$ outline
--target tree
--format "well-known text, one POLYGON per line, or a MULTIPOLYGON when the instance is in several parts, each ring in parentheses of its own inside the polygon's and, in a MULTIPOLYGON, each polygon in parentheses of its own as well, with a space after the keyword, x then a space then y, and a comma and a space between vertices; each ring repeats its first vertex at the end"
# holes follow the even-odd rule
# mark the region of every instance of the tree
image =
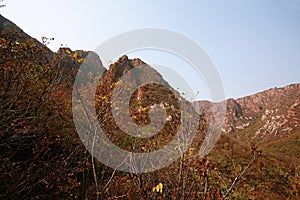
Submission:
MULTIPOLYGON (((71 95, 68 96, 71 86, 70 87, 71 72, 67 74, 60 68, 61 60, 44 45, 39 43, 31 38, 25 37, 23 32, 19 32, 12 29, 6 29, 1 33, 0 44, 0 115, 1 119, 0 124, 0 151, 1 173, 0 177, 1 183, 0 190, 1 196, 10 199, 34 197, 35 198, 49 196, 53 196, 60 188, 61 181, 66 185, 70 184, 73 189, 81 185, 72 183, 65 168, 70 165, 66 160, 72 160, 71 152, 74 147, 69 146, 70 138, 76 138, 76 133, 71 125, 71 117, 69 112, 71 95), (58 177, 57 174, 63 174, 58 177)), ((71 189, 64 193, 58 194, 62 197, 69 194, 71 189)), ((72 141, 73 145, 81 144, 72 141)), ((84 157, 83 151, 78 151, 84 157)), ((76 191, 72 194, 76 197, 76 191)), ((72 167, 68 169, 72 172, 72 167)))

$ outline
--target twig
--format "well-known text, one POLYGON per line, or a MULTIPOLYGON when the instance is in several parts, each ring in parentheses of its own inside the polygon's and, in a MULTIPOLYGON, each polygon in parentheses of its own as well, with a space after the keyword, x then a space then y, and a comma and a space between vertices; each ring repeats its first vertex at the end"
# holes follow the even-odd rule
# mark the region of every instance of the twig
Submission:
POLYGON ((252 159, 240 174, 237 175, 239 176, 236 176, 233 182, 229 188, 224 195, 223 198, 224 200, 227 197, 232 190, 233 188, 237 183, 240 179, 250 167, 252 164, 256 159, 255 153, 252 159))

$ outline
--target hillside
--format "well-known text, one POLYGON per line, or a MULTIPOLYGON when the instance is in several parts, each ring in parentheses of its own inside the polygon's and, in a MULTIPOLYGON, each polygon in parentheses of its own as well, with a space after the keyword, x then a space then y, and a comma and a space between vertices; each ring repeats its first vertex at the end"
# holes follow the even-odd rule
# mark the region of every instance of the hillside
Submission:
MULTIPOLYGON (((254 168, 250 173, 252 178, 255 177, 256 181, 250 179, 243 179, 249 189, 255 191, 257 196, 260 190, 264 194, 267 190, 270 195, 261 195, 260 198, 277 198, 275 199, 288 198, 284 194, 288 191, 299 191, 300 141, 300 129, 299 125, 300 115, 300 109, 299 105, 300 95, 300 84, 294 84, 281 88, 273 88, 249 96, 236 99, 227 99, 227 108, 226 119, 221 138, 210 155, 211 159, 219 162, 222 167, 229 175, 236 169, 231 165, 238 166, 252 156, 249 154, 250 144, 255 145, 262 150, 263 154, 259 168, 254 168), (254 190, 250 185, 256 185, 254 190)), ((211 103, 207 101, 194 102, 197 112, 206 116, 206 120, 210 122, 210 111, 211 103)), ((247 194, 243 196, 247 199, 247 194)))
MULTIPOLYGON (((198 156, 200 145, 211 121, 216 121, 218 114, 211 118, 211 102, 203 101, 191 103, 182 98, 176 90, 172 89, 159 73, 140 59, 130 59, 124 55, 105 69, 98 55, 94 52, 61 48, 56 52, 51 51, 43 44, 32 38, 16 25, 0 15, 0 150, 0 198, 7 199, 296 199, 300 197, 299 161, 300 143, 299 118, 300 84, 295 84, 280 88, 270 89, 247 97, 227 100, 227 113, 222 135, 209 155, 203 158, 198 156), (181 137, 188 140, 178 140, 180 144, 174 147, 172 152, 181 152, 191 137, 191 130, 197 130, 196 136, 185 153, 168 165, 156 171, 145 173, 127 173, 110 168, 93 158, 93 151, 87 151, 77 132, 73 121, 72 96, 74 81, 80 67, 93 66, 103 74, 101 78, 88 76, 84 78, 81 90, 85 96, 76 96, 79 100, 89 95, 95 96, 96 119, 108 138, 122 149, 136 153, 149 153, 159 150, 175 138, 176 133, 182 132, 181 137), (140 127, 147 127, 146 133, 159 129, 159 134, 146 138, 137 138, 125 133, 127 122, 123 111, 118 111, 127 101, 129 101, 129 119, 140 127), (116 101, 122 92, 127 91, 127 87, 134 92, 129 99, 116 101), (167 112, 154 115, 151 111, 156 105, 167 112), (90 94, 89 86, 96 81, 97 85, 96 94, 90 94), (163 119, 162 128, 148 126, 153 120, 159 124, 163 119), (150 80, 143 72, 141 66, 145 66, 146 72, 151 72, 150 80), (124 130, 116 122, 118 118, 125 125, 124 130), (137 88, 143 82, 153 82, 137 88), (132 84, 126 85, 127 80, 132 80, 132 84), (182 122, 187 122, 188 126, 182 126, 182 122), (116 96, 115 89, 121 93, 116 96), (122 85, 125 89, 117 90, 122 85)), ((91 125, 82 121, 81 125, 90 139, 96 144, 99 140, 91 132, 91 125)), ((136 170, 137 164, 128 159, 118 165, 130 165, 136 170)), ((79 110, 76 116, 85 117, 88 110, 79 110)), ((114 154, 109 161, 114 161, 119 155, 114 154)), ((164 163, 165 158, 160 157, 156 159, 164 163)))

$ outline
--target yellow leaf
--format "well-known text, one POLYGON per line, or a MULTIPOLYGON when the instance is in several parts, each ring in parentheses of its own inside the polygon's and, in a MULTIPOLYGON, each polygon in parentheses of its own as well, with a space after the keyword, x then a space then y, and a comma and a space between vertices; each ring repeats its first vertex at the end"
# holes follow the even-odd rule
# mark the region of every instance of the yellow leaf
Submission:
POLYGON ((71 54, 71 51, 68 49, 64 51, 67 52, 65 53, 71 54))
POLYGON ((74 58, 78 58, 79 56, 80 55, 76 52, 71 56, 74 58))
POLYGON ((147 107, 143 108, 145 107, 142 107, 138 109, 139 112, 143 112, 147 111, 147 107))
POLYGON ((163 184, 161 183, 159 183, 159 188, 161 194, 163 190, 163 184))
POLYGON ((159 185, 157 185, 156 188, 156 192, 159 192, 159 185))
POLYGON ((163 185, 164 184, 160 183, 158 185, 154 187, 152 191, 155 192, 155 190, 158 194, 158 192, 162 193, 163 191, 163 185))
POLYGON ((145 151, 147 150, 146 147, 145 148, 144 146, 140 148, 145 151))
POLYGON ((77 60, 79 61, 77 62, 81 63, 85 60, 82 58, 81 58, 77 60))

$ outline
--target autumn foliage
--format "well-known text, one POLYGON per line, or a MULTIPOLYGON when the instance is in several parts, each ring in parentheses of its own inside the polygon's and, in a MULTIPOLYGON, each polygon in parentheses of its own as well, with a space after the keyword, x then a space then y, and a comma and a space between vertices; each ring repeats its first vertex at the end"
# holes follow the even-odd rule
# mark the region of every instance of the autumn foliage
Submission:
MULTIPOLYGON (((272 174, 267 171, 266 166, 272 167, 269 161, 255 145, 241 145, 229 136, 223 136, 212 154, 204 158, 198 157, 199 143, 203 141, 203 135, 207 129, 204 119, 200 116, 199 134, 188 150, 177 160, 173 164, 154 172, 138 174, 121 172, 110 168, 97 161, 84 147, 76 132, 72 117, 72 97, 73 85, 77 70, 84 61, 86 54, 79 51, 73 51, 68 48, 63 48, 57 53, 50 52, 46 45, 25 37, 23 33, 11 29, 1 33, 0 42, 0 154, 0 197, 4 199, 225 199, 242 199, 287 198, 291 199, 299 197, 299 180, 296 176, 290 176, 285 172, 281 175, 276 174, 279 168, 273 168, 272 174), (279 195, 268 181, 274 177, 280 179, 276 183, 281 182, 292 189, 282 189, 279 195)), ((165 105, 168 115, 172 116, 155 140, 137 141, 134 150, 132 144, 135 140, 119 130, 111 114, 110 106, 112 90, 116 85, 127 66, 133 68, 138 60, 121 60, 110 66, 116 70, 112 75, 107 71, 99 82, 96 97, 96 109, 99 117, 98 121, 115 144, 121 145, 124 149, 138 152, 153 151, 165 144, 172 138, 177 129, 180 122, 180 112, 176 96, 172 91, 154 84, 141 88, 141 98, 137 98, 138 94, 137 90, 131 99, 130 113, 135 122, 140 125, 149 123, 149 108, 155 103, 165 105)), ((294 175, 299 172, 293 171, 294 175)))

